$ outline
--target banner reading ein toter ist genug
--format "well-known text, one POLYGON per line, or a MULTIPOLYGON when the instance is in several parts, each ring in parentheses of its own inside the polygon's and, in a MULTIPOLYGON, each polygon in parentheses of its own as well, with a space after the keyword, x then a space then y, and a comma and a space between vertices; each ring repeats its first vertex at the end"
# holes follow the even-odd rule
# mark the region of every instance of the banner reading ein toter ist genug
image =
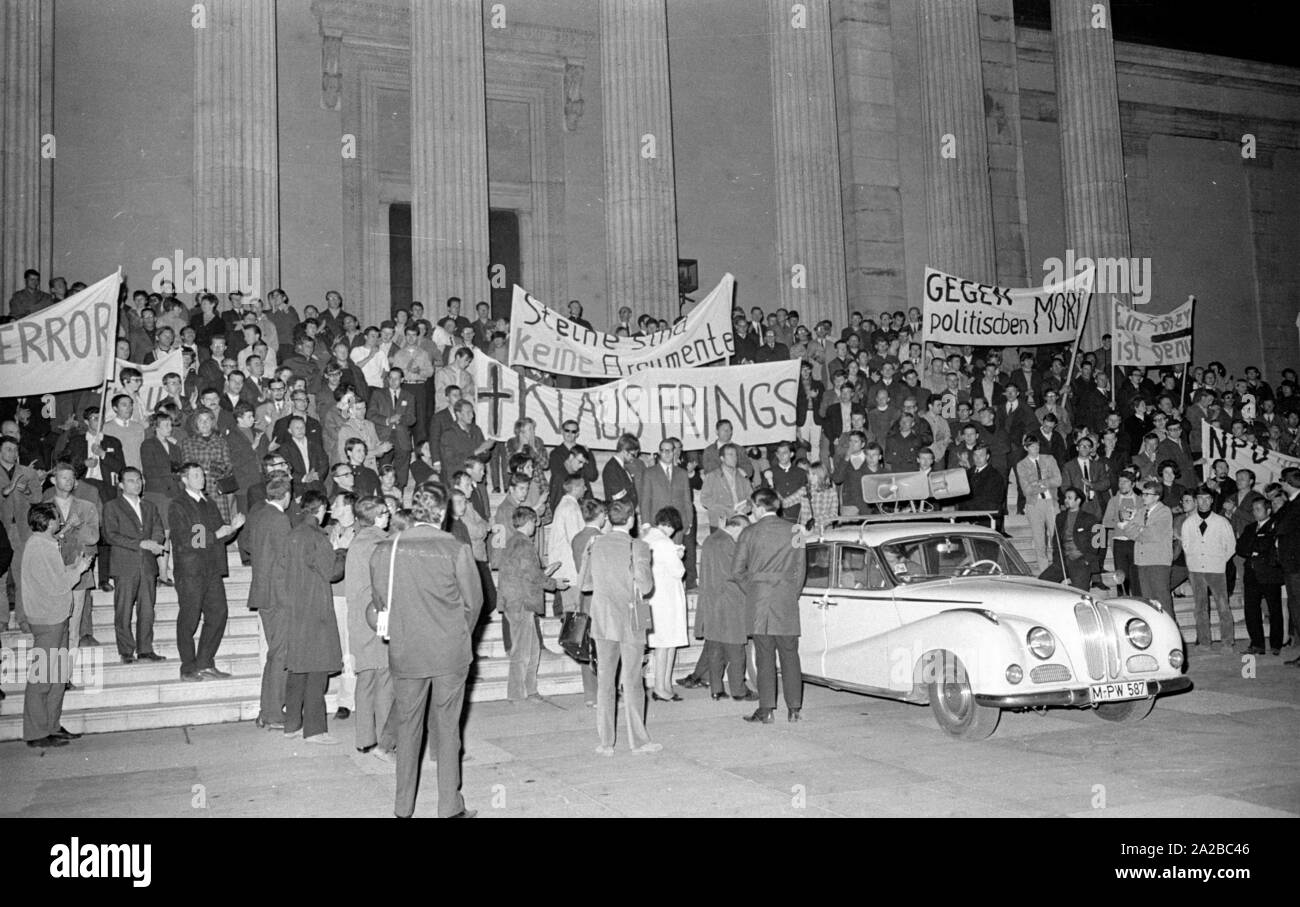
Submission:
POLYGON ((504 440, 513 436, 516 420, 527 416, 536 422, 536 437, 549 446, 562 442, 561 426, 569 419, 579 422, 581 443, 594 450, 614 450, 621 434, 629 433, 639 438, 643 450, 654 450, 663 438, 678 437, 686 450, 704 448, 714 441, 715 424, 723 418, 733 423, 733 441, 745 446, 772 443, 794 435, 800 361, 796 360, 710 369, 648 369, 626 379, 586 389, 560 389, 539 383, 485 356, 475 356, 471 366, 475 377, 477 423, 487 439, 504 440))
POLYGON ((715 362, 733 355, 734 343, 731 332, 731 311, 734 289, 734 276, 727 272, 716 288, 695 306, 687 316, 668 329, 642 337, 623 337, 598 331, 579 324, 547 307, 516 284, 514 291, 510 328, 510 366, 535 368, 548 373, 604 380, 622 378, 648 368, 690 368, 715 362))
POLYGON ((1095 270, 1090 268, 1059 284, 1038 288, 1016 289, 981 284, 927 267, 924 284, 923 317, 923 338, 925 342, 980 346, 1026 346, 1074 342, 1084 323, 1092 290, 1095 270))
POLYGON ((61 302, 47 307, 31 315, 0 326, 0 394, 14 397, 81 389, 99 385, 112 375, 115 358, 120 270, 61 302))

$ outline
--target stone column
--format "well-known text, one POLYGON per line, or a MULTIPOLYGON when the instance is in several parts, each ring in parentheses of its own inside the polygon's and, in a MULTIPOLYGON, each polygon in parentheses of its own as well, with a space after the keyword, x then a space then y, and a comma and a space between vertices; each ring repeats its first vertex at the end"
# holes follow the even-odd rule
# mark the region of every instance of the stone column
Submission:
POLYGON ((23 272, 31 267, 42 271, 41 290, 47 289, 52 249, 49 174, 54 160, 41 158, 43 136, 52 132, 52 73, 48 70, 53 55, 41 52, 43 43, 52 44, 52 6, 39 0, 7 0, 0 9, 0 92, 0 286, 0 297, 6 304, 10 296, 23 286, 23 272))
MULTIPOLYGON (((205 27, 196 29, 194 175, 194 254, 203 258, 246 258, 260 261, 260 268, 249 272, 261 286, 243 289, 265 295, 280 284, 276 8, 272 0, 208 0, 205 27)), ((208 287, 212 291, 230 292, 237 287, 208 287)))
MULTIPOLYGON (((1076 258, 1130 257, 1130 238, 1110 5, 1108 0, 1082 4, 1073 0, 1052 0, 1051 11, 1061 143, 1067 249, 1073 249, 1076 258)), ((1128 293, 1112 287, 1107 293, 1094 293, 1080 344, 1081 351, 1096 350, 1113 323, 1112 303, 1114 296, 1127 303, 1128 293)))
POLYGON ((599 11, 604 143, 608 323, 614 323, 619 306, 630 305, 637 316, 646 313, 672 321, 678 315, 677 238, 673 144, 669 86, 666 0, 600 0, 599 11))
POLYGON ((825 318, 838 326, 847 322, 848 312, 839 153, 829 0, 805 0, 799 10, 785 0, 768 0, 776 198, 777 254, 780 271, 780 306, 798 312, 802 323, 811 327, 825 318))
POLYGON ((918 6, 918 29, 923 98, 922 108, 924 135, 922 155, 925 160, 927 216, 930 256, 929 265, 971 279, 990 284, 996 282, 995 249, 979 31, 978 7, 968 0, 921 0, 918 6))
POLYGON ((447 297, 461 297, 463 312, 472 313, 475 303, 490 299, 486 112, 482 7, 480 0, 438 0, 438 2, 411 2, 412 257, 414 298, 425 303, 426 311, 443 315, 447 297))

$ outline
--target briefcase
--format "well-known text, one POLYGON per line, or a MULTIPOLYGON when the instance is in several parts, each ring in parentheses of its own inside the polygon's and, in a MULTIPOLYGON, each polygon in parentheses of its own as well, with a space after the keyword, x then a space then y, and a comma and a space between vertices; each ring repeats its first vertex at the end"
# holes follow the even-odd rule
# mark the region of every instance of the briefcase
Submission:
POLYGON ((591 629, 590 615, 580 611, 565 612, 559 638, 560 647, 569 657, 581 663, 586 663, 591 660, 593 647, 590 635, 591 629))

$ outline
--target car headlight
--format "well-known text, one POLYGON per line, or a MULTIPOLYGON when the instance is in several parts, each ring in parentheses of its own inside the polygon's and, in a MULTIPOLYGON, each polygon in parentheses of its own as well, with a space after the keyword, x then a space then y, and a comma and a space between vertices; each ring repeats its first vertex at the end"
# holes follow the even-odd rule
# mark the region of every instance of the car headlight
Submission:
POLYGON ((1126 623, 1125 629, 1129 642, 1138 649, 1144 650, 1150 646, 1153 640, 1153 636, 1150 626, 1143 619, 1133 618, 1126 623))
POLYGON ((1023 670, 1019 664, 1012 664, 1007 667, 1005 674, 1007 681, 1012 684, 1019 684, 1023 678, 1023 670))
POLYGON ((1051 632, 1044 627, 1035 626, 1028 633, 1026 639, 1029 650, 1038 658, 1045 660, 1051 657, 1055 650, 1055 641, 1051 632))
POLYGON ((1180 649, 1175 649, 1170 651, 1169 656, 1169 662, 1172 668, 1177 669, 1181 668, 1184 660, 1184 652, 1180 649))

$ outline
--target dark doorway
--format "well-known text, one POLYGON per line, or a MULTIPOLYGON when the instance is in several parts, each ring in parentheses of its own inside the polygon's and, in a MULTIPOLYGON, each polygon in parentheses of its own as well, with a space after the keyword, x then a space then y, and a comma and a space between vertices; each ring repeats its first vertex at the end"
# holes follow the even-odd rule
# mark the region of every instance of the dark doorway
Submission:
MULTIPOLYGON (((409 204, 394 203, 389 205, 390 293, 390 314, 400 309, 410 307, 413 296, 413 276, 411 226, 411 208, 409 204)), ((427 300, 423 300, 426 305, 426 311, 434 311, 427 300)))
MULTIPOLYGON (((493 209, 489 213, 489 239, 490 255, 489 278, 491 286, 491 299, 492 317, 510 319, 513 285, 521 282, 521 259, 519 217, 515 210, 493 209)), ((548 304, 555 305, 553 300, 544 300, 548 304)))
MULTIPOLYGON (((521 280, 521 259, 519 217, 515 210, 493 209, 489 213, 489 239, 490 259, 488 279, 491 285, 492 318, 509 318, 514 284, 521 280)), ((403 203, 389 204, 390 310, 395 313, 399 308, 409 308, 413 297, 413 278, 411 224, 411 205, 403 203)), ((475 318, 473 307, 479 300, 466 300, 462 310, 466 317, 475 318)), ((430 307, 430 300, 423 300, 427 312, 436 310, 438 306, 430 307)))

